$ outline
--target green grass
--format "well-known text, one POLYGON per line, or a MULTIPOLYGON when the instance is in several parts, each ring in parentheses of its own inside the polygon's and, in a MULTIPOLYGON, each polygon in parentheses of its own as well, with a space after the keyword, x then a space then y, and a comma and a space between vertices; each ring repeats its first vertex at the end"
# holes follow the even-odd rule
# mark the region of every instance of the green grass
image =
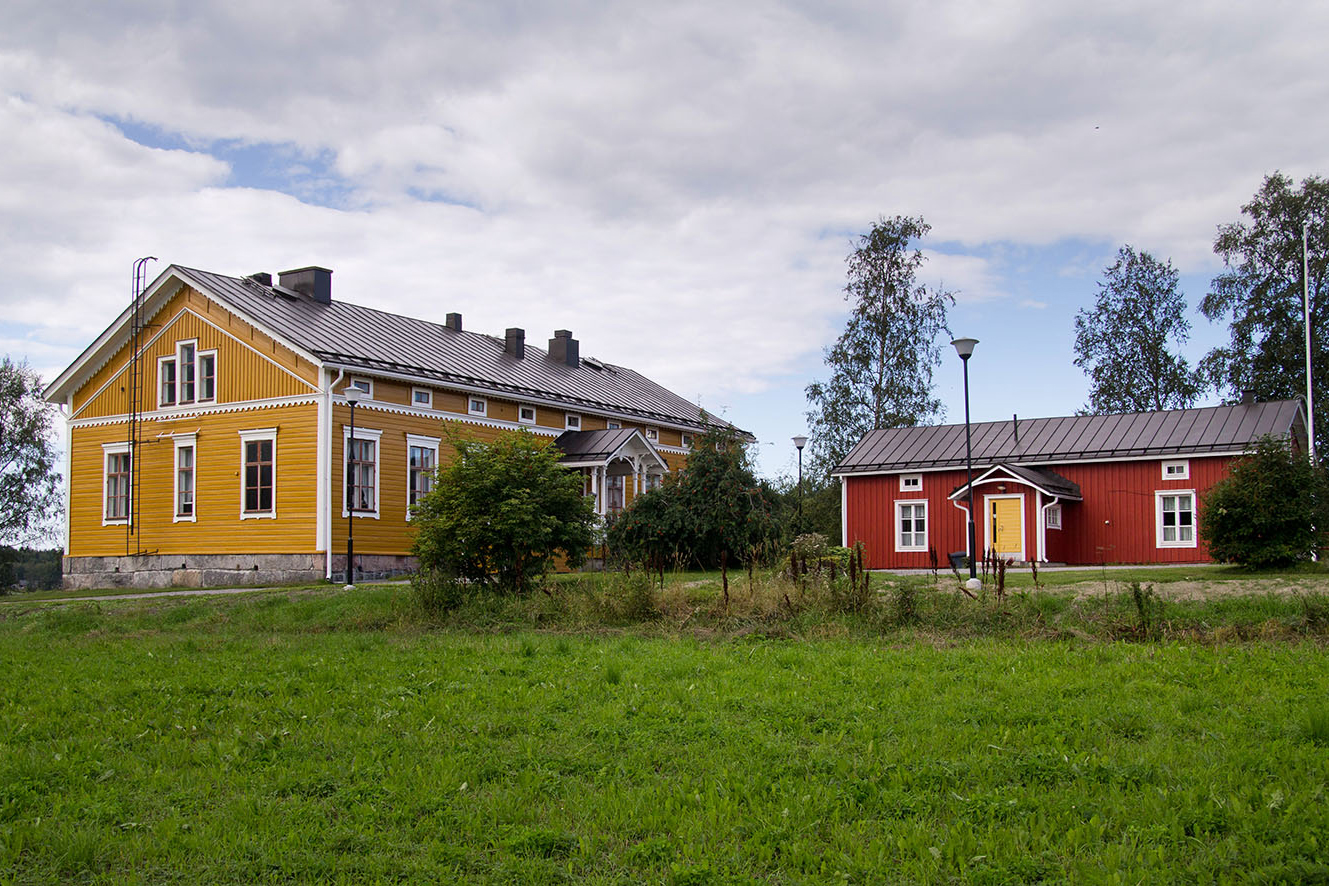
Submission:
POLYGON ((600 601, 601 624, 589 628, 591 590, 578 583, 563 597, 470 606, 427 629, 412 615, 404 587, 3 608, 0 626, 0 881, 19 883, 223 882, 734 883, 1326 882, 1329 660, 1317 629, 1297 622, 1297 601, 1268 598, 1163 611, 1161 618, 1205 620, 1210 630, 1153 642, 1115 642, 1136 608, 1129 596, 1089 601, 1084 613, 1071 595, 1033 595, 996 607, 924 592, 911 625, 892 625, 888 602, 876 613, 786 613, 781 640, 758 606, 727 618, 716 612, 716 590, 703 583, 656 599, 656 615, 631 622, 613 601, 600 601), (1275 641, 1242 641, 1236 624, 1268 625, 1270 615, 1290 627, 1275 641))

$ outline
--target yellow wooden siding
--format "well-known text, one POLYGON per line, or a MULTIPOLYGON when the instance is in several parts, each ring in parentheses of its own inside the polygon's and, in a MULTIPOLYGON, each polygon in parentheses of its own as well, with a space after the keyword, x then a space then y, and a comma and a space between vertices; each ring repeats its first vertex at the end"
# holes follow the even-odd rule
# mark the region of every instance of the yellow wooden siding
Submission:
MULTIPOLYGON (((134 544, 144 552, 160 554, 305 553, 316 551, 317 479, 316 457, 317 405, 309 404, 212 413, 143 423, 139 453, 139 523, 134 544), (240 519, 242 500, 242 445, 239 431, 276 427, 275 519, 240 519), (170 434, 196 433, 196 522, 174 522, 174 443, 170 434)), ((123 442, 127 435, 124 423, 72 429, 70 514, 71 524, 70 556, 113 556, 126 554, 126 533, 124 525, 103 526, 103 443, 123 442)))
MULTIPOLYGON (((312 393, 317 385, 317 368, 243 321, 191 289, 184 289, 170 300, 145 331, 146 338, 155 340, 143 350, 141 361, 140 412, 158 409, 158 359, 175 355, 177 342, 196 339, 198 351, 217 350, 217 404, 312 393)), ((74 416, 80 419, 123 415, 129 413, 128 374, 129 348, 125 347, 74 394, 74 416)))

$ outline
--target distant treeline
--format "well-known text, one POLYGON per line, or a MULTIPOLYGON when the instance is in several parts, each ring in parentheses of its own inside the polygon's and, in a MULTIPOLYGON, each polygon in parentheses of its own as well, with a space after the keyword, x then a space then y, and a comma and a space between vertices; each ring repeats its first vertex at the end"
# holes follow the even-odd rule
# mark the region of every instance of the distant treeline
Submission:
POLYGON ((60 588, 62 579, 62 549, 46 549, 16 548, 0 545, 0 595, 16 590, 43 590, 60 588))

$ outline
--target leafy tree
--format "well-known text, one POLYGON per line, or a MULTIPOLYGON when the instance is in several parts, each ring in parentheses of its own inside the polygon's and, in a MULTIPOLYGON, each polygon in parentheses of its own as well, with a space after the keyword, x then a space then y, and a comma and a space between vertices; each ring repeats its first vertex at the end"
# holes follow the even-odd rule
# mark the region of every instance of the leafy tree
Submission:
POLYGON ((0 543, 12 545, 22 544, 50 532, 60 511, 61 503, 60 476, 56 469, 58 453, 52 438, 55 408, 43 399, 41 381, 37 374, 24 363, 16 363, 6 356, 0 360, 0 543))
MULTIPOLYGON (((1325 286, 1329 262, 1329 180, 1311 175, 1297 189, 1290 177, 1276 173, 1267 177, 1260 189, 1242 211, 1249 221, 1220 225, 1213 251, 1223 258, 1225 269, 1213 279, 1210 293, 1200 302, 1201 311, 1211 320, 1230 318, 1230 343, 1209 352, 1200 365, 1207 378, 1234 401, 1247 391, 1264 400, 1305 397, 1305 337, 1302 302, 1302 225, 1307 225, 1313 374, 1318 381, 1314 411, 1328 418, 1329 347, 1324 337, 1316 334, 1329 324, 1329 287, 1325 286)), ((1317 422, 1316 445, 1319 455, 1329 455, 1329 422, 1317 422)))
POLYGON ((669 477, 663 487, 640 496, 609 526, 607 542, 616 556, 639 562, 676 558, 703 568, 717 567, 725 557, 729 563, 745 562, 763 552, 778 538, 779 528, 772 505, 755 476, 746 448, 731 430, 716 427, 697 438, 684 470, 669 477))
POLYGON ((440 471, 433 490, 417 504, 413 519, 417 531, 413 549, 422 569, 452 573, 475 584, 491 586, 502 592, 523 593, 548 569, 558 552, 574 567, 582 563, 593 542, 594 506, 583 494, 582 476, 559 465, 560 452, 525 431, 505 434, 490 444, 456 437, 449 440, 456 457, 440 471))
POLYGON ((1329 523, 1329 489, 1324 468, 1311 464, 1304 454, 1293 451, 1285 440, 1267 437, 1256 444, 1255 450, 1235 463, 1230 475, 1212 487, 1204 500, 1199 522, 1199 532, 1215 559, 1258 568, 1287 566, 1310 558, 1313 553, 1323 548, 1329 523))
POLYGON ((1190 324, 1185 315, 1186 301, 1178 289, 1178 273, 1169 261, 1161 263, 1150 254, 1126 245, 1120 248, 1115 262, 1105 269, 1093 310, 1081 309, 1075 317, 1075 363, 1090 376, 1091 386, 1086 412, 1097 413, 1137 412, 1190 407, 1198 397, 1201 388, 1185 359, 1169 350, 1169 343, 1182 344, 1188 339, 1190 324))
POLYGON ((806 388, 813 471, 824 473, 836 465, 867 432, 875 428, 910 426, 942 416, 942 404, 932 393, 933 368, 941 362, 936 337, 947 330, 946 313, 955 300, 948 291, 929 289, 915 278, 925 259, 915 244, 931 230, 922 218, 898 216, 876 222, 847 258, 846 299, 854 304, 846 328, 824 359, 832 374, 828 382, 814 382, 806 388))

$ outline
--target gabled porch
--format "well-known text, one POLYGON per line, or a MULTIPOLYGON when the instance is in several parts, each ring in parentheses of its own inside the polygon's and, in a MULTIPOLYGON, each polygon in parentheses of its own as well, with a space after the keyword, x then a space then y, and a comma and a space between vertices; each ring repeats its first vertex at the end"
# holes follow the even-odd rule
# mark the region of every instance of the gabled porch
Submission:
POLYGON ((557 437, 553 444, 565 453, 559 464, 583 473, 585 494, 594 496, 597 514, 603 517, 614 515, 628 506, 635 497, 659 485, 669 470, 665 460, 645 436, 638 429, 609 429, 589 431, 568 431, 557 437))

